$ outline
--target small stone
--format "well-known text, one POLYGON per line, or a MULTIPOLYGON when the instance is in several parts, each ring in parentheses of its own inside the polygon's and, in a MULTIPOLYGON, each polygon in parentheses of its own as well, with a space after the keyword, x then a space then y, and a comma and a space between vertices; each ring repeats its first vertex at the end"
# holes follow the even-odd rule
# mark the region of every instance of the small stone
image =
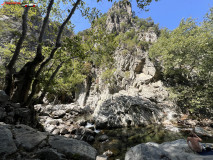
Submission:
POLYGON ((47 124, 55 125, 59 125, 59 121, 57 120, 52 120, 46 123, 49 123, 47 124))
POLYGON ((79 120, 77 123, 81 126, 86 126, 87 122, 86 120, 79 120))
POLYGON ((0 108, 0 120, 2 120, 6 117, 6 113, 4 109, 2 108, 0 108))
POLYGON ((98 137, 98 141, 101 142, 108 140, 109 137, 106 135, 102 135, 98 137))
POLYGON ((65 134, 69 133, 67 129, 66 128, 62 128, 60 132, 62 135, 66 135, 65 134))
POLYGON ((74 135, 74 137, 72 138, 79 140, 81 139, 81 135, 74 135))
POLYGON ((53 130, 52 134, 57 135, 61 132, 60 131, 59 129, 54 129, 54 132, 53 130))
POLYGON ((59 111, 54 111, 52 114, 54 119, 55 118, 63 118, 65 116, 66 112, 63 110, 57 110, 59 111))
POLYGON ((56 128, 55 125, 49 125, 45 128, 47 130, 45 131, 51 132, 49 133, 54 132, 52 131, 56 128))
POLYGON ((71 138, 72 137, 71 134, 65 134, 64 137, 71 138))
POLYGON ((93 142, 95 140, 94 136, 88 136, 86 140, 88 142, 93 142))
POLYGON ((98 155, 96 158, 96 160, 108 160, 108 157, 104 155, 98 155))
POLYGON ((113 152, 109 150, 108 150, 102 154, 108 157, 112 156, 113 154, 113 152))
POLYGON ((13 116, 6 116, 5 121, 5 123, 10 124, 14 123, 14 119, 13 116))

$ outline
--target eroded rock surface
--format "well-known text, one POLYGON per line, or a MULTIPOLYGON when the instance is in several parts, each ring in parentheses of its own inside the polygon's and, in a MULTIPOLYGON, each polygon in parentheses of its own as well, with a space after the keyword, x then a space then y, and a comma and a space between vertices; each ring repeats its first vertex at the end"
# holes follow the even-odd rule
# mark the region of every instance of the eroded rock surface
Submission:
POLYGON ((34 129, 28 126, 24 125, 16 125, 14 129, 13 130, 14 136, 16 141, 15 141, 18 147, 21 148, 25 149, 27 151, 31 151, 36 147, 43 141, 47 138, 47 135, 48 134, 37 131, 34 129))
POLYGON ((125 156, 125 160, 170 160, 195 160, 212 160, 213 156, 202 156, 193 152, 188 146, 186 142, 186 140, 182 139, 174 141, 170 142, 167 142, 160 144, 150 142, 145 144, 140 144, 136 146, 131 148, 126 154, 125 156))
POLYGON ((40 132, 35 130, 28 126, 24 125, 7 125, 1 122, 0 127, 0 159, 15 159, 19 160, 28 159, 34 159, 38 158, 41 159, 62 160, 77 159, 94 160, 96 157, 97 151, 86 142, 60 136, 51 135, 46 132, 40 132))
POLYGON ((83 141, 79 141, 79 140, 62 137, 58 136, 50 136, 49 140, 49 144, 50 144, 52 148, 54 148, 58 151, 66 155, 67 155, 68 158, 72 158, 74 156, 80 156, 82 159, 89 160, 95 159, 97 152, 94 148, 93 148, 87 143, 83 141))

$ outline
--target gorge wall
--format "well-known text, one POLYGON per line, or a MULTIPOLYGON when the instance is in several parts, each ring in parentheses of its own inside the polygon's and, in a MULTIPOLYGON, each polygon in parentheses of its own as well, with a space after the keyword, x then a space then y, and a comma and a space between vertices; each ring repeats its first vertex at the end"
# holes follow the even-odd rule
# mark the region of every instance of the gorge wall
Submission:
MULTIPOLYGON (((108 127, 120 127, 124 126, 147 125, 147 124, 161 122, 167 119, 171 120, 176 114, 178 110, 177 106, 173 102, 169 100, 169 93, 163 83, 159 78, 160 72, 155 67, 152 61, 150 60, 148 51, 144 50, 142 47, 134 46, 129 50, 125 44, 120 43, 113 55, 115 63, 110 79, 110 83, 106 83, 102 75, 108 68, 92 68, 92 82, 85 81, 85 83, 81 86, 79 91, 76 95, 77 98, 76 103, 82 106, 86 106, 95 112, 92 115, 95 121, 97 127, 103 128, 108 127)), ((118 34, 127 32, 132 29, 135 29, 139 41, 144 41, 150 44, 157 41, 157 35, 151 26, 147 31, 139 31, 139 27, 133 21, 131 5, 128 1, 122 1, 113 6, 107 13, 106 26, 106 31, 109 33, 116 33, 118 34), (126 29, 121 29, 123 24, 127 25, 126 29)))

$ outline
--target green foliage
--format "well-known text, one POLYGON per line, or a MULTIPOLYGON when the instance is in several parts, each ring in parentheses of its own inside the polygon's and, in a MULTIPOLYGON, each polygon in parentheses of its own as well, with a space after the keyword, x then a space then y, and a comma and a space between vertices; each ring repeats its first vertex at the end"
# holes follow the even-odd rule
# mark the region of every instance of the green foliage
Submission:
POLYGON ((116 69, 114 68, 110 69, 107 69, 103 72, 102 73, 101 77, 105 84, 108 84, 113 85, 115 81, 114 72, 115 74, 116 69))
MULTIPOLYGON (((154 24, 153 20, 151 18, 143 19, 139 19, 136 15, 133 19, 133 23, 136 24, 136 27, 139 28, 137 31, 126 23, 122 23, 120 24, 120 28, 123 33, 118 33, 120 34, 115 37, 115 42, 116 40, 119 44, 123 44, 124 47, 125 45, 126 50, 129 50, 131 54, 133 51, 134 53, 135 47, 138 47, 145 51, 149 49, 149 46, 152 44, 149 42, 144 41, 146 40, 139 40, 139 39, 138 35, 144 32, 149 32, 149 30, 153 30, 158 36, 160 33, 159 29, 158 24, 154 24)), ((123 53, 125 54, 129 52, 125 51, 123 53)))
POLYGON ((85 51, 87 51, 86 56, 87 54, 86 60, 85 58, 86 61, 91 63, 97 67, 108 67, 110 68, 113 64, 114 60, 112 56, 117 46, 117 42, 115 40, 115 35, 113 34, 107 34, 103 26, 105 26, 106 19, 106 15, 102 15, 104 16, 99 19, 98 19, 92 24, 92 28, 88 30, 82 32, 78 34, 78 35, 82 37, 83 41, 83 44, 82 44, 85 51))
POLYGON ((197 113, 198 109, 208 108, 212 108, 213 101, 211 96, 213 88, 213 66, 212 68, 213 60, 213 35, 212 33, 213 29, 212 20, 207 18, 204 23, 199 27, 193 19, 182 20, 178 28, 173 31, 163 30, 160 37, 157 42, 150 48, 149 52, 152 59, 156 59, 160 62, 163 67, 163 71, 165 79, 170 82, 173 87, 173 93, 178 96, 177 100, 180 106, 186 111, 188 108, 191 113, 193 111, 197 113))
POLYGON ((141 49, 146 51, 147 50, 149 49, 150 43, 151 42, 143 41, 139 41, 138 45, 141 49))
MULTIPOLYGON (((142 9, 145 9, 145 11, 148 11, 147 6, 149 6, 151 2, 152 3, 152 0, 136 0, 137 4, 138 7, 142 9)), ((155 0, 156 2, 160 0, 155 0)), ((153 0, 154 1, 154 0, 153 0)))
MULTIPOLYGON (((92 64, 97 65, 95 66, 112 68, 113 64, 113 57, 111 56, 117 46, 117 42, 115 40, 115 35, 111 34, 106 34, 103 30, 105 23, 106 19, 106 15, 97 21, 95 20, 99 14, 97 10, 84 7, 85 3, 82 1, 79 8, 91 22, 95 22, 98 27, 93 27, 91 31, 92 32, 88 31, 88 35, 82 35, 86 38, 83 44, 80 38, 75 37, 71 37, 65 38, 61 40, 63 45, 57 51, 54 57, 44 69, 41 74, 40 79, 42 83, 38 88, 44 88, 47 84, 49 79, 59 65, 63 63, 63 65, 60 70, 56 77, 57 77, 51 84, 47 91, 52 93, 67 92, 71 89, 75 90, 77 85, 83 82, 83 81, 90 73, 92 64)), ((31 35, 32 36, 27 36, 21 50, 18 61, 16 62, 14 72, 18 72, 27 62, 32 60, 35 56, 35 49, 37 40, 35 36, 31 35)), ((66 4, 72 7, 75 1, 69 0, 65 0, 61 1, 57 0, 54 4, 51 12, 51 16, 50 20, 55 19, 54 23, 50 22, 49 27, 50 31, 57 32, 59 26, 63 20, 66 15, 70 13, 70 9, 65 10, 60 7, 60 3, 66 4)), ((46 0, 40 1, 39 8, 30 8, 28 15, 28 29, 33 32, 41 30, 39 27, 34 25, 37 20, 38 24, 44 16, 47 10, 47 6, 50 2, 46 0)), ((3 64, 6 65, 11 58, 15 48, 15 44, 20 36, 20 32, 14 29, 10 23, 1 23, 0 27, 5 29, 6 28, 12 29, 6 31, 11 32, 12 30, 16 37, 14 42, 4 44, 1 54, 3 54, 2 59, 3 64)), ((10 5, 4 5, 0 10, 0 15, 5 15, 19 19, 19 22, 21 22, 21 17, 23 13, 23 8, 18 5, 8 6, 10 5)), ((44 57, 47 58, 52 50, 52 45, 49 43, 47 46, 45 41, 42 49, 44 57)), ((131 38, 125 40, 131 48, 134 44, 130 42, 137 40, 134 36, 135 32, 130 31, 127 36, 131 38)), ((4 76, 5 72, 2 66, 1 67, 0 74, 4 76)), ((0 36, 6 32, 1 30, 0 36)), ((70 22, 68 28, 72 27, 70 22)), ((145 4, 146 2, 137 1, 145 4)), ((124 14, 121 10, 120 14, 124 14)), ((55 35, 51 38, 54 39, 55 35)), ((49 33, 48 36, 53 33, 49 33)))
POLYGON ((107 15, 105 14, 103 15, 101 15, 103 16, 99 18, 93 22, 93 26, 95 26, 106 27, 106 23, 107 15))
POLYGON ((57 79, 56 77, 54 88, 53 88, 55 93, 62 93, 60 92, 68 93, 66 92, 70 93, 71 90, 77 90, 77 86, 83 82, 86 77, 86 75, 84 75, 81 69, 83 64, 78 62, 77 60, 73 60, 71 65, 70 67, 66 66, 63 66, 61 70, 60 69, 60 74, 58 74, 57 79))
POLYGON ((124 75, 126 76, 124 77, 128 79, 130 76, 130 71, 125 71, 124 75))
MULTIPOLYGON (((44 72, 42 72, 41 79, 41 87, 43 88, 48 85, 49 85, 48 90, 49 94, 55 94, 71 96, 72 92, 73 91, 77 90, 77 85, 81 84, 90 72, 91 68, 89 64, 83 62, 86 56, 85 57, 85 52, 81 44, 81 40, 78 36, 74 36, 70 38, 66 37, 63 41, 63 45, 62 46, 57 52, 55 56, 51 61, 49 65, 46 67, 44 72), (58 65, 63 62, 63 64, 56 76, 56 78, 50 83, 52 84, 47 84, 49 81, 49 79, 55 70, 58 65)), ((49 47, 43 47, 46 51, 46 53, 49 53, 49 47)))

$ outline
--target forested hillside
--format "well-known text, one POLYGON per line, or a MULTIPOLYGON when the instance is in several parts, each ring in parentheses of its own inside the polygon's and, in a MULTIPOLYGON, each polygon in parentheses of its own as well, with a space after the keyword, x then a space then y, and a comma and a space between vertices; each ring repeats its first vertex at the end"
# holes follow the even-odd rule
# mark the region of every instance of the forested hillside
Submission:
POLYGON ((149 52, 151 57, 162 70, 164 79, 169 86, 171 86, 171 91, 174 95, 173 94, 174 98, 183 111, 187 111, 187 110, 191 113, 196 112, 197 116, 201 115, 206 116, 212 116, 213 100, 212 96, 213 94, 213 76, 212 72, 213 70, 212 66, 213 62, 213 39, 212 35, 213 31, 213 8, 207 14, 204 21, 200 24, 195 23, 197 21, 190 18, 181 21, 179 27, 172 31, 162 30, 162 31, 157 43, 156 43, 151 47, 149 52))
MULTIPOLYGON (((26 158, 55 159, 95 159, 98 154, 110 159, 123 159, 126 152, 126 160, 132 159, 138 160, 142 157, 160 157, 165 156, 169 159, 202 158, 191 151, 188 152, 186 142, 182 140, 166 142, 186 137, 189 132, 193 131, 203 138, 205 142, 212 142, 213 128, 213 33, 213 7, 204 16, 203 22, 199 23, 195 20, 187 17, 180 22, 178 27, 173 30, 162 28, 150 18, 143 19, 138 17, 132 9, 131 0, 122 0, 114 3, 107 13, 102 14, 96 9, 88 7, 82 0, 71 1, 50 1, 41 1, 42 7, 22 7, 18 5, 0 7, 0 59, 0 138, 3 142, 0 146, 0 154, 7 160, 18 156, 20 160, 26 158), (80 10, 82 17, 87 18, 91 24, 90 28, 75 34, 73 30, 73 25, 70 21, 76 10, 80 10), (151 148, 152 144, 141 145, 141 149, 136 146, 132 153, 130 148, 138 144, 152 141, 158 143, 167 142, 161 145, 154 144, 157 153, 151 148), (66 5, 70 3, 72 7, 65 12, 60 8, 62 4, 66 5), (180 146, 175 154, 168 149, 167 145, 174 147, 180 146), (142 152, 148 150, 147 155, 142 152)), ((138 7, 145 10, 152 1, 137 0, 138 7)))

